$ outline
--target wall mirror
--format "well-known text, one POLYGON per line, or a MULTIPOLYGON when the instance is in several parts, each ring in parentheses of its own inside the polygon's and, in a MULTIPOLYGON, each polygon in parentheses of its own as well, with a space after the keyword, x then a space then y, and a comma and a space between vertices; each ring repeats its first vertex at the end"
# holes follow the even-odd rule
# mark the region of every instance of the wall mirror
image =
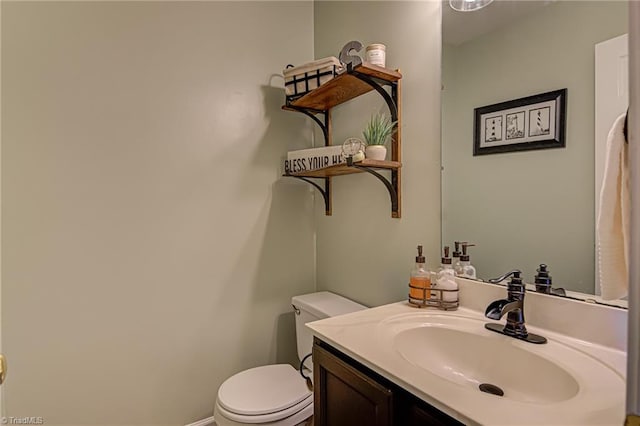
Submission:
POLYGON ((476 12, 463 13, 452 11, 447 2, 443 2, 442 102, 442 245, 452 245, 454 241, 467 241, 476 245, 470 248, 471 262, 477 269, 478 278, 486 280, 515 268, 522 270, 525 281, 533 283, 539 263, 548 265, 554 286, 581 293, 596 294, 595 265, 595 100, 595 45, 628 32, 628 3, 620 1, 496 1, 476 12), (474 108, 567 88, 566 147, 473 156, 474 108))

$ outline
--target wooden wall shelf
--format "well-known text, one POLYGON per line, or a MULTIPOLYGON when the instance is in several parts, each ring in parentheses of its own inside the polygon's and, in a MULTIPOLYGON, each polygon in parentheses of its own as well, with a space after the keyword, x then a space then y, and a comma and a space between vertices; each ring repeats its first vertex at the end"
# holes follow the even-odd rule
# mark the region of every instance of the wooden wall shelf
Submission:
POLYGON ((396 121, 397 125, 391 139, 391 161, 379 161, 366 159, 357 163, 341 164, 317 170, 286 174, 285 175, 303 180, 315 186, 324 196, 326 215, 332 215, 331 194, 331 177, 367 172, 380 180, 389 191, 391 202, 391 214, 394 219, 401 217, 401 85, 402 76, 399 71, 389 70, 366 62, 354 67, 348 65, 346 71, 338 76, 299 98, 289 99, 283 107, 284 110, 301 112, 313 119, 323 132, 326 147, 332 144, 331 109, 334 107, 374 90, 382 96, 389 108, 392 121, 396 121), (390 180, 376 171, 389 170, 391 175, 390 180), (310 179, 323 179, 323 186, 310 179))
POLYGON ((292 173, 287 174, 286 176, 299 177, 320 178, 346 175, 365 172, 364 168, 370 168, 376 170, 397 170, 401 167, 401 163, 396 161, 382 161, 366 159, 351 166, 347 165, 346 163, 315 170, 302 172, 292 173), (357 168, 358 165, 362 168, 357 168))
POLYGON ((383 84, 387 84, 397 82, 403 77, 399 72, 387 69, 374 65, 365 62, 351 70, 346 72, 327 82, 318 88, 291 102, 285 107, 290 106, 318 111, 326 111, 332 108, 373 90, 375 89, 366 82, 359 78, 358 74, 378 80, 383 84))

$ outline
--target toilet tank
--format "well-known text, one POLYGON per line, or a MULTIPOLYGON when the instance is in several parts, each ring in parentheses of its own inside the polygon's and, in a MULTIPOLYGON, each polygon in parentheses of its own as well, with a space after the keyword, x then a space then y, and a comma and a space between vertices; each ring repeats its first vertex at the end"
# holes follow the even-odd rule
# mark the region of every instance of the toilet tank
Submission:
MULTIPOLYGON (((295 315, 297 345, 298 357, 301 360, 312 351, 313 341, 313 337, 311 331, 305 327, 305 323, 366 309, 367 307, 331 292, 324 291, 292 297, 292 304, 296 310, 295 315)), ((311 362, 305 362, 305 366, 310 367, 311 362)))

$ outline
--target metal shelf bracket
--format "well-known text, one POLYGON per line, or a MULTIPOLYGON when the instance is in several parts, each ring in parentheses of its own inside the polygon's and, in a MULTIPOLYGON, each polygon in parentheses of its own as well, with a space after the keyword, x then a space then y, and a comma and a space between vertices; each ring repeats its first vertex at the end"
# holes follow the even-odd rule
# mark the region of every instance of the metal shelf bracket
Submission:
POLYGON ((325 213, 328 217, 332 215, 332 210, 331 199, 330 194, 331 182, 329 177, 317 178, 324 180, 324 188, 309 178, 306 177, 296 176, 285 174, 284 176, 288 177, 292 177, 303 181, 310 184, 316 188, 322 195, 324 200, 325 206, 325 213))
POLYGON ((304 114, 311 118, 315 123, 319 126, 323 133, 325 147, 329 145, 328 116, 328 111, 319 111, 306 108, 298 107, 289 104, 287 107, 296 111, 304 114), (324 119, 325 120, 320 120, 315 114, 322 114, 324 119))
POLYGON ((392 216, 394 217, 398 217, 399 209, 398 210, 397 172, 396 170, 392 170, 391 182, 384 176, 373 169, 366 166, 362 166, 352 162, 352 158, 348 156, 347 161, 348 165, 357 169, 367 172, 374 176, 378 179, 384 184, 388 191, 390 196, 392 216))
POLYGON ((394 99, 396 97, 395 93, 397 86, 396 82, 383 81, 383 84, 380 84, 377 79, 365 74, 363 74, 353 69, 349 63, 346 71, 368 84, 382 96, 388 107, 391 115, 391 121, 395 123, 398 119, 398 109, 394 99), (390 85, 393 96, 384 89, 383 85, 390 85))

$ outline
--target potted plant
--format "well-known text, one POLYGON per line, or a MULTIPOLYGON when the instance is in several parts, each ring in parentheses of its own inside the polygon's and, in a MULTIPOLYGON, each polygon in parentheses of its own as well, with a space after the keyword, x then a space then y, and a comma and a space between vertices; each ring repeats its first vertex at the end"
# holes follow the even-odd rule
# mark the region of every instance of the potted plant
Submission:
POLYGON ((373 115, 363 130, 363 134, 366 144, 365 154, 367 158, 375 160, 385 160, 387 150, 385 145, 387 140, 393 133, 397 122, 392 122, 389 117, 388 117, 383 114, 373 115))

